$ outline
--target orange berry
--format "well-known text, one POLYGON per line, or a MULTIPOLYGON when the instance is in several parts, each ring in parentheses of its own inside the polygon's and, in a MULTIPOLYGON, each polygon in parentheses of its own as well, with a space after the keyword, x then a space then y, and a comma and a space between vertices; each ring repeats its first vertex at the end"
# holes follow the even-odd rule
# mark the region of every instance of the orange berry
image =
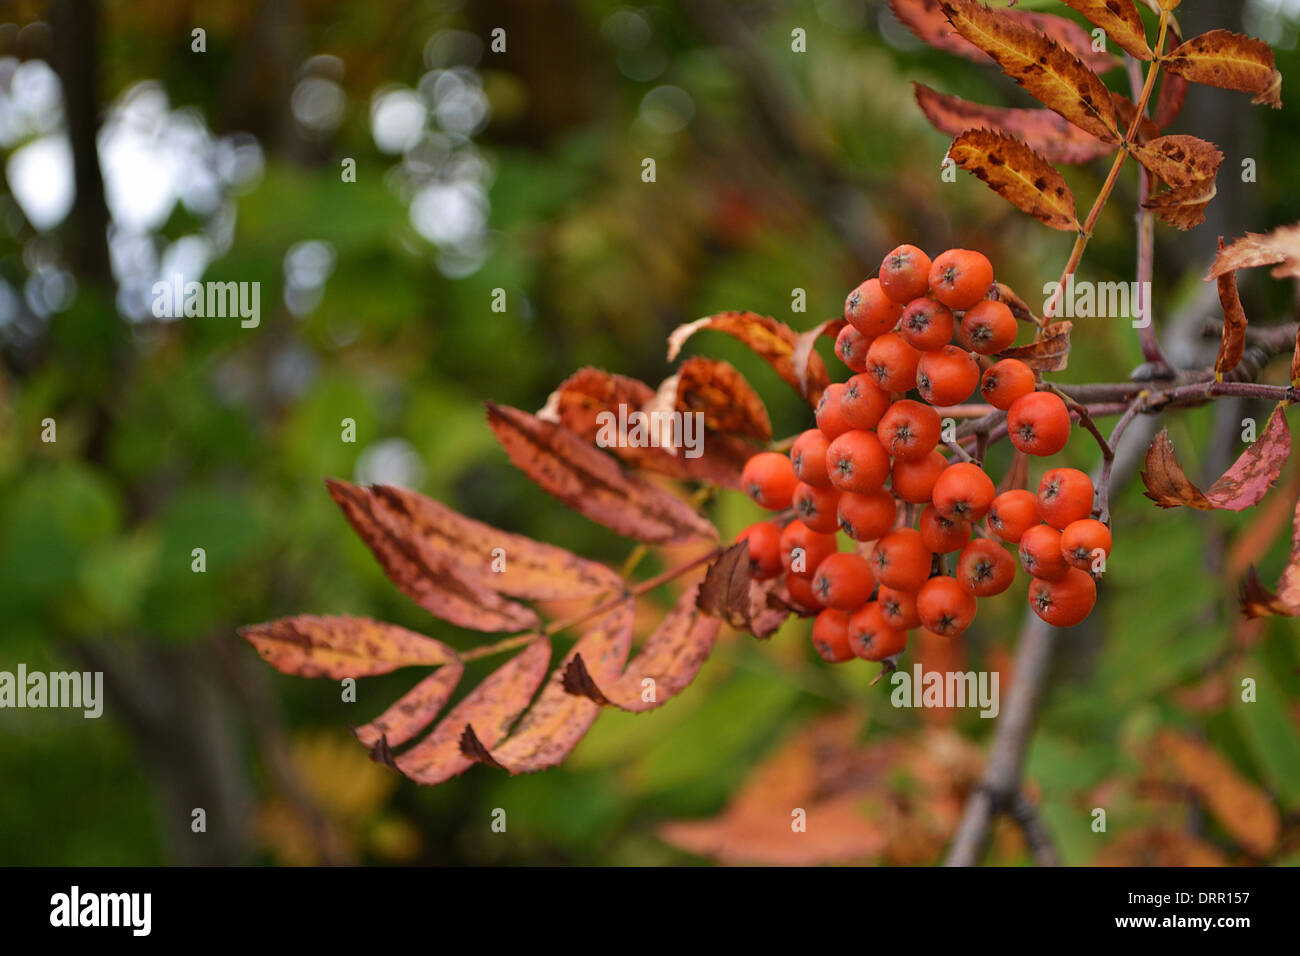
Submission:
POLYGON ((889 477, 891 465, 890 459, 875 432, 859 429, 854 429, 840 436, 830 443, 826 455, 826 469, 833 485, 840 490, 863 493, 879 489, 889 477))
POLYGON ((856 372, 865 372, 867 351, 872 339, 865 336, 852 325, 845 325, 836 338, 835 353, 845 365, 856 372))
POLYGON ((1019 543, 1019 557, 1022 566, 1027 573, 1034 577, 1046 580, 1055 580, 1064 576, 1069 567, 1063 556, 1060 543, 1061 533, 1047 524, 1037 524, 1027 530, 1023 535, 1019 543))
POLYGON ((884 449, 896 459, 915 460, 925 458, 937 445, 941 430, 941 421, 937 412, 930 406, 908 399, 903 399, 894 403, 882 416, 877 428, 878 437, 884 449))
POLYGON ((779 511, 790 507, 794 491, 798 481, 788 456, 774 452, 761 452, 752 456, 746 463, 742 472, 742 488, 759 506, 771 511, 779 511))
POLYGON ((814 621, 811 634, 812 643, 822 658, 830 663, 838 663, 853 659, 855 653, 848 642, 849 614, 845 611, 833 608, 827 608, 819 613, 814 621))
POLYGON ((801 482, 796 487, 791 503, 799 517, 807 527, 817 533, 832 534, 838 530, 838 503, 840 491, 834 488, 819 488, 801 482))
POLYGON ((976 598, 961 587, 955 579, 945 576, 936 576, 926 581, 917 594, 917 611, 923 627, 932 632, 947 637, 956 637, 965 631, 973 621, 976 614, 977 604, 976 598))
POLYGON ((853 552, 839 552, 827 556, 818 567, 812 582, 814 592, 826 607, 850 610, 860 607, 868 600, 876 585, 868 563, 865 558, 853 552))
POLYGON ((896 518, 897 508, 894 496, 883 488, 865 493, 843 492, 840 497, 838 507, 839 529, 856 541, 872 541, 888 533, 893 527, 896 518))
POLYGON ((977 251, 958 249, 949 249, 933 260, 928 279, 929 286, 936 298, 951 309, 958 310, 969 309, 985 298, 993 282, 993 269, 987 257, 977 251))
POLYGON ((787 574, 784 580, 785 587, 793 601, 797 604, 811 611, 820 611, 825 607, 816 596, 809 579, 791 574, 787 574))
POLYGON ((866 372, 881 389, 890 392, 906 392, 916 385, 916 368, 922 353, 911 345, 897 331, 881 335, 872 342, 868 350, 866 372))
POLYGON ((857 374, 846 380, 844 389, 840 397, 840 408, 845 421, 853 428, 864 429, 874 428, 891 403, 889 393, 878 387, 868 374, 857 374))
POLYGON ((1086 571, 1071 567, 1061 578, 1054 580, 1045 580, 1037 578, 1030 584, 1028 597, 1030 606, 1041 619, 1056 627, 1072 627, 1086 619, 1096 602, 1096 583, 1086 571))
POLYGON ((987 538, 980 537, 971 541, 963 548, 956 565, 955 578, 964 589, 976 597, 987 597, 1002 593, 1013 583, 1015 575, 1015 561, 1007 551, 995 542, 987 538))
POLYGON ((935 406, 954 405, 966 399, 974 392, 980 381, 980 369, 977 361, 972 353, 955 345, 945 345, 933 351, 923 353, 919 361, 916 374, 918 391, 925 400, 935 406))
POLYGON ((940 514, 953 520, 977 522, 987 513, 996 493, 995 487, 991 479, 980 466, 971 462, 958 462, 948 466, 935 483, 932 493, 933 505, 940 514))
POLYGON ((838 539, 835 534, 815 532, 799 520, 794 520, 783 529, 780 540, 782 567, 793 577, 811 579, 819 564, 828 556, 838 551, 838 539))
POLYGON ((922 351, 929 351, 940 348, 951 341, 954 330, 954 319, 951 311, 941 303, 933 299, 921 297, 913 300, 905 307, 900 320, 899 331, 909 344, 922 351))
POLYGON ((815 416, 817 425, 829 441, 850 429, 850 425, 845 418, 841 405, 842 398, 847 386, 843 383, 833 383, 827 387, 818 403, 815 416))
POLYGON ((1029 366, 1019 360, 1008 358, 995 363, 983 373, 980 390, 985 399, 997 409, 1007 411, 1018 398, 1033 392, 1035 388, 1035 374, 1029 366))
POLYGON ((748 541, 749 547, 748 553, 750 573, 752 577, 762 580, 776 577, 782 573, 780 546, 781 529, 774 521, 760 521, 748 527, 738 536, 737 541, 748 541))
POLYGON ((831 487, 831 481, 826 469, 826 450, 831 442, 817 427, 805 431, 797 438, 790 450, 790 457, 793 471, 800 482, 817 487, 831 487))
POLYGON ((1093 509, 1094 487, 1088 475, 1074 468, 1054 468, 1047 471, 1040 482, 1037 499, 1039 512, 1046 523, 1061 531, 1071 523, 1089 517, 1093 509))
POLYGON ((1002 541, 1018 544, 1026 530, 1040 522, 1036 495, 1025 489, 1014 489, 999 494, 991 503, 988 516, 990 526, 1002 541))
POLYGON ((1100 521, 1092 518, 1086 518, 1069 523, 1062 532, 1061 543, 1063 556, 1068 564, 1086 571, 1091 570, 1097 551, 1101 551, 1104 557, 1109 557, 1112 545, 1112 537, 1110 529, 1100 521))
POLYGON ((1018 332, 1017 321, 1009 308, 1003 302, 986 299, 977 303, 966 311, 960 325, 962 337, 971 349, 979 354, 990 355, 1009 347, 1014 341, 1018 332))
POLYGON ((894 462, 891 480, 891 488, 896 496, 907 503, 924 504, 931 500, 933 487, 939 476, 948 467, 948 461, 938 450, 932 450, 924 457, 913 461, 897 458, 894 462))
POLYGON ((932 562, 931 554, 922 541, 919 532, 910 528, 900 528, 892 531, 877 541, 871 557, 871 567, 876 580, 882 585, 905 591, 917 591, 929 576, 932 562))
POLYGON ((1035 391, 1018 398, 1009 409, 1007 415, 1007 425, 1010 440, 1016 448, 1028 454, 1046 457, 1060 452, 1068 441, 1071 424, 1070 416, 1064 401, 1058 396, 1049 392, 1035 391))
POLYGON ((884 621, 891 626, 904 631, 920 625, 920 620, 916 607, 916 593, 882 586, 878 590, 877 604, 879 604, 884 621))
POLYGON ((891 330, 897 322, 902 312, 902 306, 886 296, 882 289, 879 279, 873 278, 863 282, 846 298, 844 317, 865 336, 879 336, 891 330))
POLYGON ((928 504, 922 511, 918 521, 918 529, 923 543, 928 550, 934 553, 944 554, 961 549, 971 539, 972 529, 969 522, 962 520, 951 520, 940 513, 933 504, 928 504))
POLYGON ((898 303, 906 303, 926 292, 931 261, 924 251, 913 245, 904 244, 897 247, 886 255, 880 266, 879 277, 882 290, 889 298, 898 303))
POLYGON ((873 601, 855 611, 849 618, 848 637, 850 646, 857 657, 871 661, 880 661, 893 656, 905 649, 907 638, 906 632, 895 628, 886 621, 878 603, 873 601))

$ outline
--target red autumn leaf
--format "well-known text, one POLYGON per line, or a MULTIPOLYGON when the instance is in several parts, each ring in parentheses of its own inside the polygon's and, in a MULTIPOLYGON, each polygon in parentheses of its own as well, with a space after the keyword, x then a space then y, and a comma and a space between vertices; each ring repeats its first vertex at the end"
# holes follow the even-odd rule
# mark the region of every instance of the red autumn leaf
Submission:
POLYGON ((511 407, 487 403, 489 424, 514 464, 542 488, 583 515, 623 535, 650 543, 678 543, 696 538, 716 539, 717 533, 710 523, 678 498, 638 477, 625 474, 615 461, 594 448, 573 431, 511 407))
POLYGON ((1221 510, 1240 511, 1258 504, 1277 480, 1290 452, 1290 430, 1285 418, 1285 405, 1280 403, 1273 411, 1261 435, 1242 453, 1234 464, 1204 493, 1187 478, 1178 461, 1166 429, 1162 429, 1149 446, 1141 478, 1147 489, 1146 496, 1164 508, 1183 506, 1203 510, 1221 510))
MULTIPOLYGON (((1218 293, 1224 318, 1221 340, 1214 367, 1218 379, 1222 380, 1223 374, 1235 368, 1244 354, 1245 336, 1247 321, 1240 299, 1234 271, 1229 271, 1217 277, 1218 293)), ((1221 253, 1224 248, 1223 237, 1219 237, 1217 244, 1221 253)))
POLYGON ((947 155, 959 166, 970 172, 1013 205, 1055 229, 1076 232, 1080 229, 1075 213, 1075 200, 1063 177, 1046 159, 1015 138, 988 130, 972 129, 960 134, 952 143, 947 155))
POLYGON ((377 718, 369 723, 355 728, 353 732, 359 741, 374 753, 381 741, 390 748, 404 744, 425 728, 444 707, 463 674, 463 665, 456 661, 443 666, 426 677, 389 707, 377 718))
POLYGON ((915 98, 922 111, 936 129, 954 137, 971 128, 989 128, 1017 138, 1048 160, 1069 163, 1083 163, 1114 152, 1117 147, 1114 143, 1105 143, 1075 126, 1053 111, 1045 109, 1005 108, 988 106, 941 93, 918 82, 913 82, 915 98))
POLYGON ((1150 61, 1154 55, 1147 41, 1145 29, 1141 17, 1132 0, 1063 0, 1067 5, 1081 13, 1091 22, 1104 30, 1107 36, 1127 52, 1139 59, 1150 61))
POLYGON ((1187 135, 1166 135, 1132 147, 1133 154, 1144 167, 1163 182, 1174 187, 1187 186, 1200 181, 1214 178, 1223 160, 1223 153, 1213 144, 1199 138, 1187 135))
POLYGON ((1043 328, 1039 337, 1031 344, 1005 350, 997 354, 998 358, 1016 358, 1032 368, 1043 371, 1060 371, 1067 367, 1070 348, 1070 336, 1073 322, 1067 321, 1053 323, 1043 328))
POLYGON ((801 394, 807 395, 811 384, 808 379, 810 363, 815 353, 814 349, 817 340, 823 336, 834 339, 848 323, 843 319, 829 319, 820 323, 812 329, 799 334, 792 357, 792 361, 801 394))
POLYGON ((940 5, 957 31, 989 54, 1008 75, 1042 103, 1082 129, 1107 142, 1117 142, 1120 138, 1116 123, 1116 115, 1110 92, 1097 74, 1052 38, 1000 11, 985 6, 977 0, 940 0, 940 5))
POLYGON ((389 578, 410 598, 432 614, 459 626, 482 631, 522 631, 536 627, 539 621, 535 612, 528 607, 505 599, 495 591, 463 576, 455 560, 437 552, 414 529, 409 519, 369 491, 346 482, 327 480, 327 488, 353 528, 370 549, 389 578))
POLYGON ((1169 126, 1181 112, 1185 103, 1189 85, 1186 79, 1173 73, 1166 73, 1162 77, 1152 122, 1157 129, 1163 129, 1169 126))
POLYGON ((675 409, 684 413, 701 413, 706 427, 716 432, 742 436, 762 442, 770 441, 772 437, 771 421, 763 401, 740 372, 727 362, 704 357, 693 357, 684 362, 678 370, 675 409))
POLYGON ((1254 94, 1253 103, 1269 105, 1276 109, 1281 109, 1280 91, 1282 78, 1275 66, 1274 55, 1270 47, 1258 39, 1221 29, 1216 29, 1189 39, 1167 54, 1162 62, 1165 69, 1192 82, 1254 94))
POLYGON ((678 327, 669 335, 667 357, 670 362, 676 359, 686 341, 698 331, 708 329, 724 333, 736 338, 769 363, 781 378, 793 387, 815 407, 829 381, 829 376, 821 356, 814 355, 809 358, 807 379, 809 384, 807 391, 802 388, 794 367, 793 355, 798 339, 797 333, 787 325, 769 317, 750 312, 731 311, 715 314, 678 327))
POLYGON ((1143 203, 1144 208, 1153 211, 1158 219, 1185 231, 1191 229, 1205 221, 1204 210, 1217 193, 1214 179, 1194 181, 1186 185, 1169 189, 1154 196, 1143 203))
POLYGON ((425 738, 393 761, 394 766, 406 776, 421 784, 435 785, 464 772, 474 762, 461 753, 460 742, 467 726, 474 724, 477 736, 485 747, 491 747, 504 738, 514 720, 528 705, 545 676, 551 653, 549 640, 543 637, 535 640, 513 658, 491 674, 441 720, 425 738))
POLYGON ((443 643, 394 625, 359 617, 301 615, 240 628, 238 633, 253 646, 270 665, 284 673, 303 677, 354 678, 387 673, 404 666, 449 664, 457 659, 456 652, 443 643))
POLYGON ((674 607, 651 635, 641 650, 621 674, 603 675, 589 671, 586 658, 580 653, 574 654, 565 669, 563 684, 568 693, 581 696, 601 706, 613 706, 626 711, 641 712, 656 708, 685 689, 693 680, 710 654, 720 627, 719 621, 696 608, 698 584, 683 592, 674 607))
POLYGON ((622 670, 630 648, 634 623, 635 601, 627 599, 587 626, 582 637, 552 674, 537 700, 521 719, 509 737, 494 747, 484 744, 471 724, 466 730, 462 742, 462 752, 470 758, 508 771, 513 774, 539 771, 559 764, 569 755, 589 729, 601 710, 600 705, 586 698, 573 695, 565 689, 564 678, 570 663, 576 659, 589 660, 597 681, 612 682, 622 670))
POLYGON ((1266 234, 1248 233, 1220 250, 1206 278, 1216 278, 1230 271, 1269 265, 1277 266, 1271 274, 1276 278, 1300 278, 1300 223, 1278 228, 1266 234))

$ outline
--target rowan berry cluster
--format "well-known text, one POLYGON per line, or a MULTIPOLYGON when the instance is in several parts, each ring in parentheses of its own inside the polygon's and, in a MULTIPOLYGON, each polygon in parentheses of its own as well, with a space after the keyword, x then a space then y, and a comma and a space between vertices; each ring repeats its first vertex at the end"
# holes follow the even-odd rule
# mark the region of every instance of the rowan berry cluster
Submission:
POLYGON ((1016 560, 1003 544, 1018 545, 1020 566, 1030 575, 1029 606, 1045 621, 1064 628, 1082 622, 1096 601, 1093 570, 1101 570, 1112 543, 1108 527, 1092 517, 1094 489, 1086 473, 1059 467, 1045 473, 1036 493, 1019 488, 1000 493, 979 463, 946 456, 939 409, 966 401, 977 389, 988 403, 1007 414, 1008 437, 1018 450, 1034 456, 1053 456, 1066 445, 1072 424, 1067 406, 1055 392, 1039 390, 1036 372, 1017 358, 986 359, 1012 345, 1017 335, 1017 319, 999 296, 990 261, 979 252, 953 248, 932 260, 916 246, 902 245, 886 255, 878 273, 849 294, 835 351, 854 375, 827 388, 816 410, 816 426, 800 434, 787 455, 769 451, 751 457, 742 474, 743 489, 764 509, 786 513, 746 528, 751 574, 759 580, 781 577, 792 600, 816 614, 811 640, 826 661, 894 659, 906 646, 908 630, 919 627, 950 638, 962 634, 975 618, 978 599, 1002 593, 1014 582, 1016 560), (852 550, 840 551, 840 531, 855 543, 852 550), (950 571, 946 555, 958 554, 950 571))

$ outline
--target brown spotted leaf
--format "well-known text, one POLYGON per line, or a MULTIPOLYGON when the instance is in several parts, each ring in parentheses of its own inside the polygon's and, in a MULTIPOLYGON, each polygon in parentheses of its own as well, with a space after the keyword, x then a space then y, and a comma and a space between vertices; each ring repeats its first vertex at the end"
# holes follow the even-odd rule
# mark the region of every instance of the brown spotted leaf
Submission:
POLYGON ((1007 108, 987 106, 938 92, 918 82, 913 82, 915 98, 922 111, 936 129, 954 137, 971 128, 988 128, 1016 137, 1051 162, 1082 163, 1114 152, 1117 147, 1114 143, 1105 143, 1075 126, 1053 111, 1045 109, 1007 108))
POLYGON ((1261 434, 1246 449, 1233 464, 1204 494, 1213 508, 1238 512, 1258 504, 1279 478, 1291 452, 1291 436, 1285 413, 1286 403, 1279 403, 1272 412, 1261 434))
POLYGON ((1119 141, 1115 108, 1109 91, 1097 74, 1053 39, 1003 12, 985 6, 977 0, 940 0, 940 5, 957 31, 990 55, 1008 75, 1042 103, 1082 129, 1107 142, 1119 141))
POLYGON ((729 311, 702 318, 680 326, 671 333, 668 340, 668 361, 674 361, 687 340, 700 330, 706 329, 725 333, 739 340, 770 364, 780 377, 803 395, 810 404, 815 407, 829 381, 829 375, 819 354, 810 356, 808 363, 807 381, 808 387, 805 391, 795 370, 793 356, 798 339, 797 333, 788 326, 770 317, 743 311, 729 311))
POLYGON ((407 596, 433 615, 462 627, 483 631, 521 631, 536 627, 540 621, 532 609, 505 599, 497 591, 471 580, 460 572, 457 559, 439 553, 416 532, 409 518, 393 510, 370 490, 345 482, 327 479, 328 490, 357 534, 369 548, 387 575, 407 596))
POLYGON ((605 676, 589 672, 586 658, 576 654, 566 667, 564 686, 569 693, 581 696, 601 706, 613 706, 626 711, 640 712, 656 708, 685 689, 694 679, 711 652, 720 627, 720 620, 701 611, 696 605, 699 588, 696 584, 683 593, 665 619, 661 622, 623 673, 605 676))
POLYGON ((1146 489, 1145 496, 1163 508, 1184 506, 1202 510, 1211 510, 1211 506, 1205 496, 1187 477, 1178 461, 1171 441, 1168 436, 1168 429, 1164 428, 1155 436, 1147 450, 1144 467, 1139 474, 1146 489))
POLYGON ((1165 69, 1192 82, 1254 94, 1253 102, 1281 108, 1280 92, 1282 77, 1275 67, 1274 54, 1270 47, 1258 39, 1221 29, 1216 29, 1189 39, 1167 54, 1163 61, 1165 69))
POLYGON ((810 362, 815 354, 814 348, 817 340, 823 335, 834 340, 847 323, 844 319, 829 319, 820 323, 812 329, 799 334, 792 357, 792 361, 798 381, 801 394, 807 395, 811 386, 809 379, 810 362))
POLYGON ((625 536, 650 543, 678 543, 697 538, 716 539, 717 533, 710 523, 683 502, 641 478, 624 473, 617 463, 567 428, 511 407, 487 402, 488 422, 513 463, 539 486, 581 514, 625 536))
POLYGON ((528 705, 545 676, 551 653, 549 639, 538 638, 490 675, 443 718, 425 738, 393 761, 396 769, 420 784, 435 785, 463 772, 474 763, 461 752, 460 742, 466 728, 472 723, 483 746, 492 747, 504 738, 514 720, 528 705))
POLYGON ((1059 321, 1044 327, 1036 341, 1030 344, 1005 350, 997 354, 998 358, 1016 358, 1032 368, 1042 371, 1062 371, 1068 366, 1072 321, 1059 321))
POLYGON ((444 707, 463 674, 463 665, 456 661, 443 666, 426 677, 382 713, 379 717, 367 724, 354 728, 353 733, 362 744, 373 751, 382 739, 390 748, 404 744, 425 728, 444 707))
MULTIPOLYGON (((513 597, 537 600, 569 599, 622 590, 623 578, 606 566, 580 557, 565 549, 501 530, 469 518, 415 491, 380 484, 369 489, 370 496, 399 516, 424 545, 455 566, 458 574, 474 583, 513 597)), ((366 493, 364 489, 353 487, 354 492, 366 493)))
POLYGON ((404 666, 449 664, 457 660, 456 652, 443 643, 394 625, 360 617, 299 615, 241 628, 237 632, 253 646, 270 665, 284 673, 303 677, 354 678, 387 673, 404 666))
POLYGON ((571 694, 565 689, 564 676, 570 664, 576 660, 590 661, 595 680, 611 684, 623 669, 631 645, 636 601, 630 599, 613 608, 587 627, 582 637, 552 674, 537 700, 521 719, 509 737, 493 748, 484 744, 472 725, 466 729, 464 752, 468 757, 508 771, 513 774, 534 772, 558 765, 572 752, 600 713, 601 706, 589 699, 571 694))
POLYGON ((742 374, 727 362, 703 357, 693 357, 682 364, 677 372, 676 411, 702 414, 705 425, 714 431, 743 436, 763 443, 772 439, 771 421, 764 403, 742 374))
POLYGON ((1150 198, 1143 204, 1144 208, 1151 210, 1160 220, 1185 231, 1195 227, 1205 221, 1204 210, 1216 194, 1217 190, 1213 179, 1192 182, 1187 185, 1168 189, 1150 198))
MULTIPOLYGON (((1218 294, 1224 318, 1221 340, 1214 367, 1217 379, 1221 381, 1224 374, 1236 367, 1244 354, 1245 336, 1247 321, 1240 299, 1234 271, 1228 271, 1217 277, 1218 294)), ((1223 238, 1219 236, 1218 245, 1221 254, 1224 248, 1223 238)))
POLYGON ((1132 0, 1063 0, 1067 5, 1079 12, 1091 22, 1105 31, 1108 37, 1127 52, 1141 60, 1152 60, 1154 55, 1147 41, 1145 29, 1140 15, 1132 0))
MULTIPOLYGON (((935 48, 979 62, 988 62, 989 55, 956 32, 942 9, 939 0, 891 0, 890 4, 898 19, 922 40, 935 48)), ((1115 58, 1106 52, 1093 50, 1091 38, 1087 31, 1071 20, 1055 15, 1030 11, 1004 10, 1000 14, 1013 21, 1046 34, 1091 68, 1102 73, 1116 65, 1115 58)))
POLYGON ((1249 233, 1220 250, 1206 278, 1216 278, 1230 271, 1267 265, 1277 266, 1271 274, 1277 278, 1300 278, 1300 224, 1281 227, 1265 234, 1249 233))
POLYGON ((1055 229, 1078 232, 1079 226, 1075 213, 1074 198, 1061 174, 1043 157, 1015 138, 989 130, 975 129, 960 134, 953 142, 947 155, 960 167, 970 172, 1015 206, 1055 229))
POLYGON ((1196 793, 1219 824, 1241 846, 1256 857, 1268 857, 1277 846, 1281 833, 1281 820, 1275 804, 1260 788, 1242 776, 1232 763, 1205 742, 1183 734, 1163 729, 1157 736, 1159 752, 1167 756, 1181 779, 1196 793))
POLYGON ((1132 147, 1133 154, 1144 167, 1163 182, 1173 187, 1187 186, 1200 181, 1214 178, 1223 160, 1223 153, 1211 143, 1193 136, 1185 135, 1166 135, 1132 147))

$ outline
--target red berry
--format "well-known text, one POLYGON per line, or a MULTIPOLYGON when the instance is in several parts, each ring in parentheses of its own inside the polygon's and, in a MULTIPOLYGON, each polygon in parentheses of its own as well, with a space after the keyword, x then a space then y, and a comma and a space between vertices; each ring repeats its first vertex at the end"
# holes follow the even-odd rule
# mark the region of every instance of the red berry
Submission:
POLYGON ((798 481, 788 456, 774 452, 761 452, 752 456, 746 463, 742 472, 742 488, 759 506, 771 511, 780 511, 790 507, 794 491, 798 481))
POLYGON ((986 296, 993 282, 993 269, 988 259, 977 251, 958 249, 949 249, 933 260, 928 279, 930 288, 937 299, 952 310, 963 310, 971 308, 986 296))
POLYGON ((1060 543, 1061 533, 1049 525, 1037 524, 1027 530, 1022 537, 1019 544, 1019 555, 1022 566, 1027 573, 1034 577, 1049 580, 1061 579, 1069 568, 1063 556, 1060 543))
POLYGON ((966 591, 952 577, 938 576, 925 581, 917 596, 917 610, 923 626, 928 630, 941 636, 956 637, 967 629, 976 615, 977 602, 974 596, 966 591))
POLYGON ((931 554, 922 541, 919 532, 910 528, 901 528, 892 531, 877 541, 871 557, 871 567, 876 580, 882 585, 905 591, 917 591, 929 576, 932 561, 931 554))
POLYGON ((810 579, 789 574, 784 579, 786 588, 795 603, 811 611, 820 611, 825 607, 817 597, 812 587, 810 579))
POLYGON ((1039 511, 1044 521, 1061 531, 1072 523, 1089 517, 1093 509, 1094 489, 1092 481, 1085 473, 1073 468, 1053 468, 1045 473, 1039 485, 1037 502, 1039 511))
POLYGON ((866 559, 853 552, 839 552, 826 557, 818 567, 813 579, 813 589, 822 603, 829 607, 849 610, 857 608, 867 601, 876 586, 866 559))
POLYGON ((847 386, 843 383, 833 383, 827 387, 818 403, 815 416, 817 425, 821 432, 830 440, 849 430, 850 426, 845 417, 841 405, 842 398, 847 386))
POLYGON ((918 523, 918 529, 923 543, 928 550, 934 553, 944 554, 961 549, 971 539, 972 527, 967 521, 950 519, 940 514, 933 504, 929 504, 922 510, 918 523))
POLYGON ((891 330, 897 322, 902 312, 902 306, 887 297, 883 291, 879 279, 874 278, 866 280, 846 298, 844 318, 864 335, 870 337, 879 336, 891 330))
POLYGON ((958 462, 948 466, 935 483, 932 494, 933 505, 939 513, 950 519, 977 523, 987 513, 996 493, 992 480, 979 466, 971 462, 958 462))
POLYGON ((1054 626, 1063 628, 1075 626, 1087 618, 1096 602, 1096 583, 1087 572, 1071 567, 1061 578, 1054 580, 1035 579, 1029 586, 1029 605, 1041 619, 1054 626))
POLYGON ((916 607, 916 593, 882 586, 878 590, 877 604, 879 604, 884 621, 891 626, 904 631, 919 626, 921 622, 916 607))
POLYGON ((792 501, 796 513, 806 526, 817 533, 832 534, 838 530, 838 504, 840 493, 836 488, 818 488, 801 482, 796 488, 792 501))
POLYGON ((827 607, 816 616, 812 629, 812 643, 822 658, 831 663, 838 663, 853 659, 854 652, 849 643, 849 614, 842 610, 827 607))
POLYGON ((924 457, 914 461, 897 458, 894 463, 891 480, 891 487, 895 495, 905 502, 916 504, 924 504, 930 502, 934 485, 938 478, 948 466, 948 461, 938 450, 932 450, 924 457))
POLYGON ((845 433, 830 443, 826 455, 826 469, 833 485, 840 490, 864 493, 880 488, 889 477, 891 465, 889 457, 876 434, 868 430, 856 429, 845 433))
POLYGON ((1004 541, 1018 544, 1026 530, 1038 524, 1040 520, 1036 496, 1030 491, 1023 489, 1014 489, 999 494, 992 502, 988 514, 989 524, 997 535, 1004 541))
POLYGON ((885 450, 896 459, 917 460, 924 458, 935 448, 941 434, 941 421, 937 412, 930 406, 908 399, 903 399, 894 403, 882 417, 877 428, 877 434, 885 450))
POLYGON ((831 442, 819 429, 815 428, 804 431, 796 440, 791 448, 790 457, 794 475, 803 483, 817 487, 831 487, 831 481, 826 469, 826 450, 831 442))
POLYGON ((737 541, 748 541, 749 545, 748 551, 750 574, 757 579, 768 579, 776 577, 782 573, 780 546, 781 528, 773 521, 760 521, 748 527, 738 536, 737 541))
POLYGON ((867 351, 872 340, 864 335, 851 325, 845 325, 836 338, 835 352, 844 364, 856 372, 865 372, 867 351))
POLYGON ((801 521, 796 520, 788 524, 782 532, 780 542, 782 567, 793 577, 811 579, 821 561, 838 550, 838 537, 834 534, 816 532, 809 528, 801 521))
POLYGON ((899 326, 899 332, 913 348, 925 351, 931 351, 942 347, 951 341, 954 330, 954 319, 951 311, 941 303, 933 299, 923 297, 912 300, 903 311, 899 326))
POLYGON ((1063 556, 1070 565, 1087 571, 1092 570, 1099 550, 1103 559, 1109 556, 1112 545, 1111 531, 1106 525, 1096 519, 1086 518, 1069 523, 1062 532, 1061 543, 1063 556))
POLYGON ((997 409, 1007 411, 1018 398, 1033 392, 1035 388, 1035 373, 1028 365, 1016 359, 1007 358, 995 363, 983 373, 980 390, 985 399, 997 409))
POLYGON ((881 335, 872 342, 868 350, 866 374, 882 389, 889 392, 906 392, 915 386, 917 366, 922 353, 911 345, 897 331, 881 335))
POLYGON ((1068 441, 1071 424, 1070 416, 1064 401, 1058 396, 1050 392, 1036 391, 1018 398, 1011 406, 1007 414, 1007 425, 1010 440, 1016 448, 1028 454, 1039 456, 1051 456, 1062 450, 1068 441))
POLYGON ((896 517, 897 506, 893 495, 882 488, 866 493, 845 492, 841 494, 838 507, 839 529, 856 541, 872 541, 888 533, 893 527, 896 517))
POLYGON ((962 338, 974 352, 985 355, 990 355, 1007 348, 1014 342, 1018 331, 1016 319, 1009 308, 1003 302, 985 299, 967 310, 961 321, 962 338))
POLYGON ((904 244, 897 247, 884 257, 879 272, 879 278, 882 290, 889 298, 898 303, 906 303, 926 292, 931 262, 925 252, 913 245, 904 244))
POLYGON ((865 374, 851 376, 845 383, 845 388, 840 397, 840 408, 845 421, 853 428, 868 429, 876 427, 881 417, 890 405, 890 394, 877 386, 870 376, 865 374))
POLYGON ((924 353, 919 361, 916 374, 918 391, 925 400, 936 407, 954 405, 966 399, 974 392, 980 381, 980 371, 978 363, 973 354, 955 345, 945 345, 934 351, 924 353))
POLYGON ((970 541, 963 549, 957 561, 955 578, 964 589, 976 597, 987 597, 1002 593, 1013 583, 1015 575, 1015 561, 1008 552, 994 541, 981 537, 970 541))
POLYGON ((886 621, 878 603, 874 601, 858 609, 850 616, 848 630, 849 644, 856 656, 869 661, 880 661, 898 654, 905 648, 907 637, 905 632, 894 627, 886 621))

